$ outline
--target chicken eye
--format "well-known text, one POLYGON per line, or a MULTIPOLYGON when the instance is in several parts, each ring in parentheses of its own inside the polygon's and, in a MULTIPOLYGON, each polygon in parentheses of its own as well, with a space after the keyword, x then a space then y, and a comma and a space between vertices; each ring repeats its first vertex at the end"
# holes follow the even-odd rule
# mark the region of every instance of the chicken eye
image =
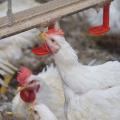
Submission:
POLYGON ((55 40, 53 39, 50 40, 53 42, 55 42, 55 40))
POLYGON ((35 109, 34 112, 35 114, 39 114, 38 113, 35 109))
POLYGON ((31 84, 35 82, 33 79, 32 81, 31 81, 27 84, 31 84))

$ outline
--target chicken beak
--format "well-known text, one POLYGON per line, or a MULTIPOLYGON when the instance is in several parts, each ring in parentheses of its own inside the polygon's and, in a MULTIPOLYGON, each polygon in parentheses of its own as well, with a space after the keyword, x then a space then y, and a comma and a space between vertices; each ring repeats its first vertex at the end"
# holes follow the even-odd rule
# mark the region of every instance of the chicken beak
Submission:
POLYGON ((40 46, 41 47, 35 48, 32 49, 32 53, 36 54, 34 55, 42 56, 47 55, 52 53, 49 47, 50 46, 48 46, 46 41, 47 37, 46 33, 42 33, 38 36, 45 42, 40 46))
POLYGON ((47 55, 51 53, 51 51, 47 44, 45 42, 43 45, 37 48, 34 48, 32 49, 32 53, 36 54, 34 55, 42 56, 47 55))

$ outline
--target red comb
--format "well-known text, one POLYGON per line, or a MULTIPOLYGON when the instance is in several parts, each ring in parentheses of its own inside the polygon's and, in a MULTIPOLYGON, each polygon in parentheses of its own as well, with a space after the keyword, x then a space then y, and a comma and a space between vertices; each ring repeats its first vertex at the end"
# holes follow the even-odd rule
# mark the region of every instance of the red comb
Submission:
POLYGON ((23 85, 27 83, 27 79, 32 73, 29 69, 25 67, 21 67, 17 77, 17 81, 21 84, 19 85, 23 85))
POLYGON ((49 35, 51 34, 62 35, 63 37, 64 33, 62 29, 56 29, 55 24, 53 23, 48 26, 48 31, 45 33, 49 35))
POLYGON ((64 34, 63 30, 59 29, 51 28, 53 29, 48 29, 48 32, 45 33, 49 35, 51 34, 54 34, 64 36, 64 34))

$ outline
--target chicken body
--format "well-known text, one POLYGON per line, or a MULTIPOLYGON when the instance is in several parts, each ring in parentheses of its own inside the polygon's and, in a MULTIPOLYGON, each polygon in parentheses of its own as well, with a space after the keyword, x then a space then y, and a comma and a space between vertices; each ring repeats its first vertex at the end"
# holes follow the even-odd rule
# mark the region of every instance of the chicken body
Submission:
POLYGON ((26 116, 28 113, 28 109, 29 105, 24 102, 20 97, 20 94, 19 93, 13 98, 12 103, 12 113, 13 111, 14 115, 24 117, 22 118, 26 117, 26 116))
MULTIPOLYGON (((27 31, 4 39, 0 39, 0 55, 1 59, 8 61, 10 61, 12 63, 16 63, 18 64, 19 61, 18 60, 23 58, 24 57, 24 53, 23 52, 27 49, 32 47, 38 43, 39 43, 37 36, 39 31, 40 30, 34 29, 27 31)), ((16 12, 31 8, 32 7, 38 5, 40 4, 34 1, 36 0, 21 0, 15 1, 17 0, 12 0, 12 4, 13 12, 16 12)), ((7 1, 0 4, 0 16, 4 16, 6 15, 7 5, 7 1)), ((15 64, 13 64, 15 65, 17 65, 15 64)))
MULTIPOLYGON (((42 103, 50 108, 57 117, 59 120, 63 120, 65 119, 64 116, 64 94, 63 92, 61 80, 57 70, 53 65, 52 63, 50 66, 47 66, 47 70, 46 71, 44 70, 38 74, 37 75, 33 75, 33 73, 30 77, 29 75, 28 81, 36 80, 36 81, 40 83, 40 88, 39 92, 36 93, 36 98, 35 102, 37 106, 38 105, 42 103)), ((27 113, 28 107, 29 109, 29 104, 24 103, 26 102, 21 102, 21 99, 19 94, 17 94, 13 100, 13 113, 17 114, 16 113, 16 112, 21 115, 22 113, 24 118, 25 117, 27 113), (23 112, 24 110, 24 114, 23 112)))
POLYGON ((52 110, 59 120, 63 120, 65 119, 64 116, 64 95, 63 88, 60 76, 56 68, 56 67, 53 66, 53 64, 49 65, 51 66, 47 66, 47 70, 46 71, 44 70, 40 73, 37 75, 32 75, 28 78, 31 80, 37 80, 39 81, 41 85, 41 89, 39 93, 37 95, 36 102, 38 103, 40 102, 45 104, 52 110))
POLYGON ((119 120, 120 116, 120 102, 119 104, 120 98, 120 86, 116 87, 114 87, 109 89, 99 90, 95 90, 89 91, 89 92, 82 95, 79 95, 75 93, 69 88, 65 87, 67 88, 67 99, 69 99, 68 103, 66 104, 68 105, 66 111, 67 109, 67 119, 70 120, 103 120, 119 120), (68 94, 69 92, 69 96, 68 94))
POLYGON ((31 48, 37 44, 39 43, 39 41, 37 37, 37 35, 39 31, 38 29, 33 29, 28 31, 27 31, 23 33, 10 37, 0 40, 0 55, 1 59, 6 60, 4 61, 8 61, 16 66, 19 66, 20 63, 24 64, 32 64, 32 66, 33 66, 34 69, 34 65, 35 66, 39 64, 39 61, 35 58, 33 57, 31 60, 32 55, 33 56, 30 49, 31 48), (34 63, 34 62, 35 60, 35 63, 34 63))
MULTIPOLYGON (((39 43, 37 36, 39 32, 39 30, 37 29, 33 29, 13 36, 8 38, 0 39, 0 59, 2 59, 4 61, 8 61, 12 64, 18 67, 20 64, 24 64, 28 66, 31 64, 31 67, 35 68, 39 63, 39 61, 35 58, 32 57, 32 60, 31 57, 31 51, 28 49, 31 48, 35 45, 39 43)), ((17 0, 12 0, 12 4, 13 12, 17 12, 23 10, 28 9, 34 6, 38 5, 38 3, 33 0, 21 0, 15 1, 17 0)), ((7 2, 4 2, 0 4, 0 16, 5 16, 6 14, 7 6, 7 2)), ((0 75, 4 77, 4 76, 9 73, 3 74, 3 70, 1 69, 4 64, 0 62, 0 75)), ((0 85, 1 85, 5 86, 3 81, 1 79, 0 81, 0 85)))
MULTIPOLYGON (((31 51, 27 48, 30 48, 37 44, 39 42, 37 38, 37 35, 36 35, 39 30, 35 29, 28 31, 11 37, 3 39, 4 40, 0 40, 0 59, 3 61, 7 61, 11 64, 13 64, 13 65, 18 67, 21 64, 26 64, 24 65, 29 66, 29 64, 33 64, 30 66, 34 68, 39 64, 39 61, 35 58, 33 57, 31 60, 32 53, 31 55, 31 51)), ((0 75, 4 77, 4 76, 8 74, 8 72, 6 72, 6 69, 10 68, 7 66, 3 69, 5 69, 4 72, 5 70, 4 74, 3 71, 2 67, 6 65, 2 64, 5 62, 0 63, 0 75)), ((3 83, 4 83, 4 79, 2 80, 0 80, 0 85, 5 86, 3 83)))
POLYGON ((63 79, 63 83, 71 88, 75 93, 82 94, 88 92, 89 90, 96 89, 103 89, 115 86, 120 85, 120 79, 119 81, 120 73, 120 63, 116 61, 107 62, 101 65, 94 66, 90 66, 84 65, 80 63, 79 64, 78 58, 75 52, 69 44, 65 41, 64 37, 59 36, 56 36, 52 37, 61 47, 59 51, 55 54, 53 55, 53 59, 54 59, 56 64, 63 79))
POLYGON ((55 116, 47 106, 43 104, 39 104, 37 105, 36 105, 34 110, 37 111, 37 112, 39 114, 35 115, 35 120, 57 120, 56 116, 55 116), (38 117, 38 115, 39 115, 39 116, 38 117))
POLYGON ((30 111, 31 104, 28 104, 21 100, 23 99, 20 98, 20 94, 17 94, 13 100, 12 103, 12 109, 13 113, 16 117, 25 118, 27 119, 32 116, 34 120, 57 120, 56 116, 55 116, 49 108, 44 104, 40 103, 35 105, 32 111, 30 111))
POLYGON ((33 47, 34 45, 38 43, 37 34, 38 36, 39 30, 35 29, 33 29, 28 31, 12 36, 12 37, 5 38, 0 41, 0 49, 5 49, 6 47, 11 45, 16 46, 19 48, 21 48, 25 49, 29 47, 33 47))
POLYGON ((61 35, 48 34, 46 41, 47 44, 51 50, 51 51, 54 50, 54 53, 52 53, 52 56, 55 61, 56 65, 61 77, 64 88, 65 96, 65 109, 64 107, 66 118, 68 120, 81 120, 79 119, 86 120, 118 120, 119 118, 120 105, 119 102, 120 96, 119 92, 120 88, 116 88, 114 87, 120 86, 120 79, 119 81, 120 75, 120 63, 116 61, 113 62, 113 61, 105 63, 101 65, 93 66, 89 66, 79 63, 78 58, 75 52, 72 48, 67 42, 64 37, 60 36, 61 35), (115 111, 115 114, 111 114, 114 113, 115 111))

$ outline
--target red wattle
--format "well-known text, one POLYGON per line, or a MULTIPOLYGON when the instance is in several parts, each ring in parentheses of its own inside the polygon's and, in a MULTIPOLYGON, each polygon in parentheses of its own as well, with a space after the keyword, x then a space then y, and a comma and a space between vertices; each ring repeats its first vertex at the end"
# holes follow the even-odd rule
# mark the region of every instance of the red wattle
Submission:
POLYGON ((42 56, 47 55, 51 53, 51 51, 47 45, 45 44, 43 44, 43 45, 37 48, 33 48, 32 51, 32 53, 37 54, 35 55, 42 56))
POLYGON ((20 92, 20 96, 23 101, 27 103, 31 103, 35 101, 36 95, 34 90, 30 89, 25 89, 20 92))

